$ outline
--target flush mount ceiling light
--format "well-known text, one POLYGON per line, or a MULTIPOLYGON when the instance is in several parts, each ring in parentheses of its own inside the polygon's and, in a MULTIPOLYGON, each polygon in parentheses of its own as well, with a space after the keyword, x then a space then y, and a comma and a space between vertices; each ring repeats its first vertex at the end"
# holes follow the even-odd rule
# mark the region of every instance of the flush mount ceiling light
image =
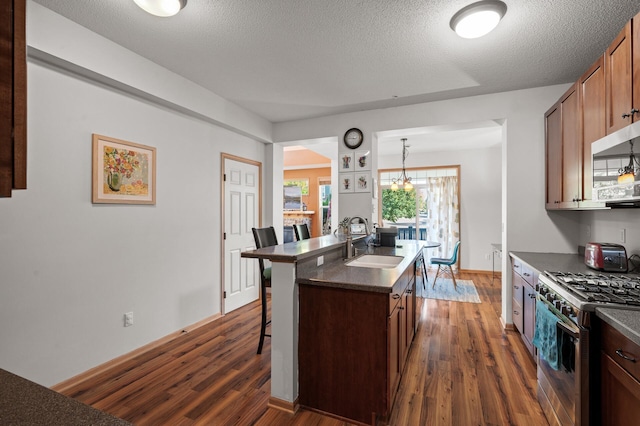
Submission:
POLYGON ((467 38, 477 38, 485 35, 494 29, 498 24, 506 12, 507 8, 506 4, 498 0, 484 0, 469 5, 458 11, 452 18, 450 22, 451 27, 460 37, 467 38))
POLYGON ((161 17, 169 17, 175 15, 186 6, 188 0, 133 0, 140 8, 153 15, 161 17))
POLYGON ((405 191, 410 191, 414 188, 411 182, 411 177, 407 176, 405 168, 405 161, 408 155, 408 151, 406 145, 407 138, 403 138, 401 139, 403 147, 402 154, 402 169, 401 174, 398 178, 393 180, 391 187, 391 191, 398 191, 400 183, 405 191))

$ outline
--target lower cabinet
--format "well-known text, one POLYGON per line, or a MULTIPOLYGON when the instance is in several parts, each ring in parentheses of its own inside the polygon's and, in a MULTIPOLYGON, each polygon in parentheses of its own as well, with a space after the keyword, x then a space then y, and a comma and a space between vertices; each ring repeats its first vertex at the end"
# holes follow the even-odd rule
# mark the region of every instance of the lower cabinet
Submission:
POLYGON ((390 414, 407 356, 415 333, 416 316, 415 279, 415 268, 407 269, 396 283, 392 293, 384 293, 300 284, 299 289, 299 341, 298 348, 299 370, 299 402, 302 406, 365 424, 375 424, 390 414))
POLYGON ((531 353, 535 356, 535 349, 533 345, 533 341, 535 330, 536 299, 536 292, 534 286, 525 281, 523 291, 523 327, 522 336, 525 344, 531 353))
POLYGON ((512 318, 514 326, 521 334, 526 347, 535 359, 536 354, 536 350, 532 343, 535 331, 536 287, 539 273, 529 265, 523 262, 519 258, 512 257, 512 318))
POLYGON ((602 426, 636 424, 640 418, 640 347, 609 325, 600 321, 601 328, 600 339, 600 387, 599 385, 601 422, 602 426))

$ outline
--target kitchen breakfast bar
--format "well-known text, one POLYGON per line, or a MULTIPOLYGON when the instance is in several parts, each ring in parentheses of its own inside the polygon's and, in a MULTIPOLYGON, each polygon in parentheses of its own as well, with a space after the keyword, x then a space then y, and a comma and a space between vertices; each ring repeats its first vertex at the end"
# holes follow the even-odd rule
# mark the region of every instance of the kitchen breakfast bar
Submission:
POLYGON ((346 259, 347 236, 328 236, 287 243, 242 253, 243 258, 271 260, 271 389, 270 406, 293 412, 300 406, 364 424, 372 424, 389 414, 408 351, 415 332, 415 289, 417 278, 422 279, 424 241, 398 240, 394 247, 367 247, 361 256, 346 259), (396 264, 383 265, 386 258, 396 264))

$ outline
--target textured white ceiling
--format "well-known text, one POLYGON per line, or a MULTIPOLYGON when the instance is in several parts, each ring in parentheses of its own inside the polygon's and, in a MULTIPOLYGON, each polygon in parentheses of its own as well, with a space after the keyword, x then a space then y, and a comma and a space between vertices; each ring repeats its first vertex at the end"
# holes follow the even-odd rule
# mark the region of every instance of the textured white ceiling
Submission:
POLYGON ((640 1, 602 0, 505 0, 509 10, 496 30, 483 38, 472 40, 461 39, 449 28, 449 20, 456 11, 475 0, 189 0, 185 9, 173 18, 158 18, 145 13, 129 0, 34 0, 46 7, 274 122, 386 107, 555 84, 573 82, 600 55, 626 22, 640 10, 640 1))

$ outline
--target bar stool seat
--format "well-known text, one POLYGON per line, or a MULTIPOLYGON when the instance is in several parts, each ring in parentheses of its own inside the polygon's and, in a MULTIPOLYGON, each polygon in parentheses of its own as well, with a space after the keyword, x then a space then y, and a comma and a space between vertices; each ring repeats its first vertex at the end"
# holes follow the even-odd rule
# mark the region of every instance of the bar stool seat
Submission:
MULTIPOLYGON (((266 288, 271 286, 271 267, 265 267, 264 259, 258 259, 260 268, 261 290, 261 300, 262 310, 261 314, 262 318, 259 344, 257 354, 261 354, 265 337, 271 337, 271 335, 266 333, 266 326, 272 322, 267 319, 267 295, 266 288)), ((271 246, 278 245, 277 238, 274 227, 261 228, 252 228, 252 230, 257 249, 271 246)))

